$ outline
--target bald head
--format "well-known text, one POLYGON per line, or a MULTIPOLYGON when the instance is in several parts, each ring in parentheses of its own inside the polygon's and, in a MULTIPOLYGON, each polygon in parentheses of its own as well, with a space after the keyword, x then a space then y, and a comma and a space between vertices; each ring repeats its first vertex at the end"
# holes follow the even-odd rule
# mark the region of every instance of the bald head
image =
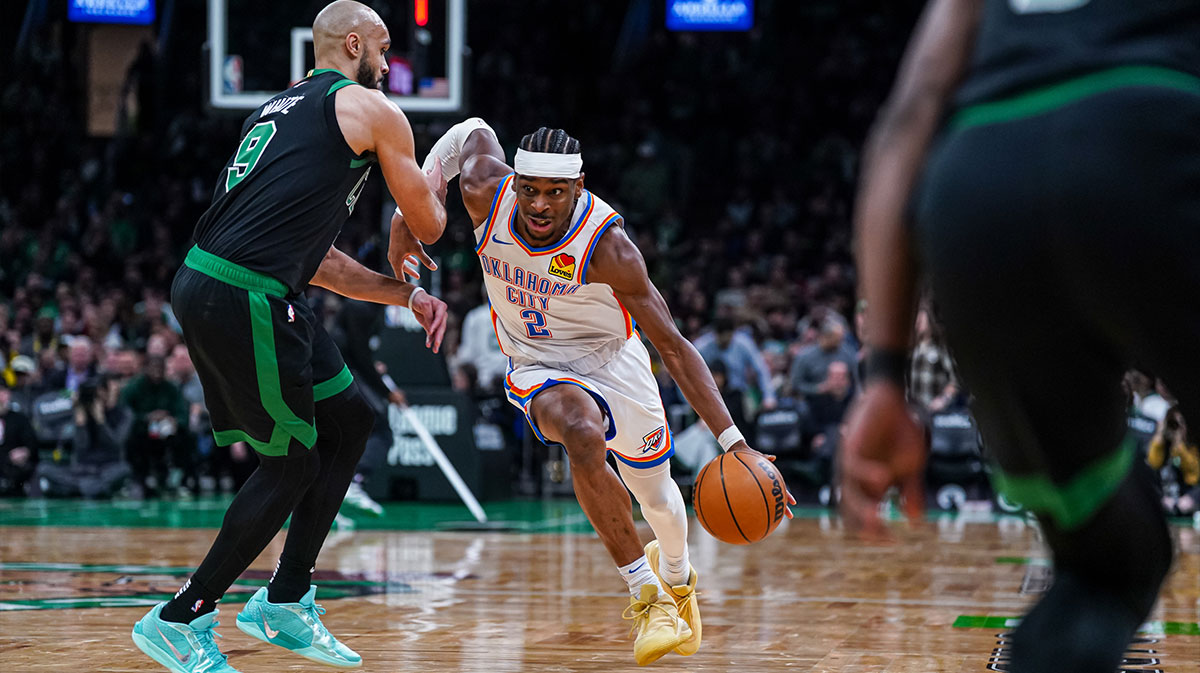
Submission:
POLYGON ((387 28, 377 13, 368 6, 354 0, 335 0, 320 11, 313 23, 313 35, 316 64, 318 68, 333 68, 351 76, 362 85, 377 89, 383 76, 388 71, 382 55, 391 45, 387 28))

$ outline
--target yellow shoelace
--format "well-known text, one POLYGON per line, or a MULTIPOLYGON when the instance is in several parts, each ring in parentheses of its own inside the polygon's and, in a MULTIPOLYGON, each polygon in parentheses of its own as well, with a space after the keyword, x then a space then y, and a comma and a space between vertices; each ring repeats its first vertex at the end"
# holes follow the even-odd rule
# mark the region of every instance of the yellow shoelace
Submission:
POLYGON ((671 616, 669 610, 659 602, 649 603, 639 600, 630 604, 623 612, 622 619, 627 620, 635 620, 629 633, 630 636, 634 635, 637 631, 643 620, 649 621, 649 613, 652 608, 657 608, 669 617, 671 616))

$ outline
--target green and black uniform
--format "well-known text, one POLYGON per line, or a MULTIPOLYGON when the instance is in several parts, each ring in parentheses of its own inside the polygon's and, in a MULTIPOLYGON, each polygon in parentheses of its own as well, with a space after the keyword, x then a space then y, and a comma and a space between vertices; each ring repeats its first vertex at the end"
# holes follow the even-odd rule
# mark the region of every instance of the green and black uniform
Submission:
POLYGON ((915 242, 960 374, 974 398, 972 406, 996 469, 992 478, 998 489, 1038 514, 1055 557, 1057 581, 1022 624, 1015 642, 1013 671, 1113 671, 1134 629, 1150 610, 1171 558, 1170 540, 1147 468, 1137 464, 1133 442, 1126 440, 1122 373, 1134 363, 1163 375, 1189 418, 1200 418, 1200 263, 1200 53, 1200 0, 985 0, 971 64, 929 157, 915 200, 915 242))
POLYGON ((209 553, 183 588, 161 610, 163 620, 186 623, 209 611, 291 517, 284 548, 268 590, 270 602, 297 602, 309 588, 318 553, 341 504, 374 423, 374 414, 361 395, 332 339, 315 319, 302 295, 355 204, 372 168, 373 156, 357 156, 347 144, 336 119, 337 91, 356 84, 335 70, 320 70, 264 104, 245 121, 238 149, 219 176, 213 203, 196 228, 195 241, 172 287, 172 304, 202 384, 218 445, 245 440, 259 453, 258 466, 231 503, 209 553))
POLYGON ((218 445, 244 440, 264 455, 284 455, 292 438, 311 449, 315 441, 314 403, 347 389, 352 380, 338 350, 301 296, 352 210, 372 169, 373 155, 357 156, 345 141, 336 119, 334 94, 339 88, 357 85, 335 70, 319 70, 256 109, 243 124, 241 144, 218 178, 213 202, 196 227, 195 241, 172 287, 172 304, 200 378, 218 445))

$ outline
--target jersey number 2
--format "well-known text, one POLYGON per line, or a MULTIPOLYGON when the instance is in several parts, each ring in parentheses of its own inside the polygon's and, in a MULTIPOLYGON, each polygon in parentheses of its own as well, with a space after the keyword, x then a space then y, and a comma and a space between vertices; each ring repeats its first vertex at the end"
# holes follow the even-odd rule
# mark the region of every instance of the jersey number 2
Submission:
POLYGON ((552 337, 551 331, 545 327, 545 317, 543 313, 533 309, 527 309, 521 312, 521 316, 525 321, 525 325, 527 329, 527 333, 530 338, 547 338, 552 337))
POLYGON ((276 125, 274 121, 266 121, 255 125, 247 134, 238 149, 231 166, 227 171, 226 188, 227 192, 231 190, 253 170, 267 146, 276 133, 276 125))

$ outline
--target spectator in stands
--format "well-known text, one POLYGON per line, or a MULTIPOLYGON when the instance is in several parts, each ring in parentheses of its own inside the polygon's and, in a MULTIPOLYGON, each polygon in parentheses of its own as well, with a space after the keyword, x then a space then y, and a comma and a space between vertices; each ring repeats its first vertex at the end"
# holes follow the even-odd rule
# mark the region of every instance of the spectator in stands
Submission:
POLYGON ((165 378, 165 363, 162 357, 149 357, 146 362, 145 373, 136 377, 126 386, 121 395, 121 403, 133 413, 133 420, 127 446, 127 458, 132 467, 137 484, 147 488, 147 493, 153 495, 164 489, 176 490, 182 495, 182 487, 185 481, 193 493, 198 491, 198 481, 194 472, 195 462, 193 458, 194 442, 187 430, 188 416, 187 404, 178 387, 165 378), (146 481, 149 476, 155 476, 153 487, 146 481))
POLYGON ((844 340, 845 332, 844 321, 827 316, 819 325, 817 333, 817 342, 804 347, 798 352, 793 362, 789 377, 791 390, 794 395, 805 398, 830 392, 836 383, 829 380, 830 363, 837 361, 844 363, 851 373, 853 387, 857 387, 855 376, 857 355, 844 340))
POLYGON ((834 360, 829 363, 823 392, 807 397, 809 410, 808 423, 808 431, 811 435, 811 445, 813 452, 823 455, 834 455, 841 435, 841 427, 847 411, 855 395, 851 365, 842 360, 834 360))
POLYGON ((1166 417, 1170 404, 1157 389, 1156 382, 1154 378, 1144 372, 1134 369, 1126 373, 1125 381, 1132 396, 1132 403, 1137 413, 1161 424, 1166 417))
POLYGON ((73 421, 74 431, 70 461, 67 465, 44 463, 38 467, 38 477, 47 495, 64 496, 81 496, 89 499, 110 497, 118 492, 130 475, 130 469, 122 456, 122 444, 131 420, 131 413, 117 403, 118 392, 114 381, 105 375, 82 382, 74 396, 73 421))
POLYGON ((93 378, 96 374, 95 350, 91 341, 86 337, 73 337, 68 348, 68 361, 66 369, 59 370, 51 377, 45 381, 45 386, 50 390, 64 389, 75 392, 83 381, 93 378))
POLYGON ((714 372, 716 363, 721 362, 729 389, 743 395, 750 395, 752 388, 762 396, 762 408, 773 409, 777 404, 775 390, 771 383, 771 374, 766 362, 750 335, 735 330, 733 319, 719 317, 713 330, 703 334, 694 340, 694 346, 714 372))
POLYGON ((11 390, 0 381, 0 496, 24 496, 33 475, 38 461, 36 437, 29 416, 11 407, 11 390))
POLYGON ((34 324, 34 329, 32 333, 22 339, 19 350, 23 354, 36 357, 44 350, 57 351, 59 346, 59 339, 55 329, 56 312, 52 308, 44 307, 38 311, 34 324))
POLYGON ((37 384, 37 367, 33 359, 24 355, 18 355, 12 359, 9 368, 12 378, 10 385, 12 400, 11 404, 13 408, 26 414, 30 413, 37 384))
POLYGON ((930 414, 939 413, 957 401, 959 389, 950 355, 942 339, 928 307, 918 309, 915 328, 917 342, 911 354, 909 385, 909 399, 930 414))
POLYGON ((1190 516, 1200 508, 1200 448, 1188 438, 1187 423, 1176 406, 1168 411, 1156 437, 1151 440, 1147 461, 1152 468, 1159 471, 1163 479, 1163 504, 1168 514, 1190 516))

